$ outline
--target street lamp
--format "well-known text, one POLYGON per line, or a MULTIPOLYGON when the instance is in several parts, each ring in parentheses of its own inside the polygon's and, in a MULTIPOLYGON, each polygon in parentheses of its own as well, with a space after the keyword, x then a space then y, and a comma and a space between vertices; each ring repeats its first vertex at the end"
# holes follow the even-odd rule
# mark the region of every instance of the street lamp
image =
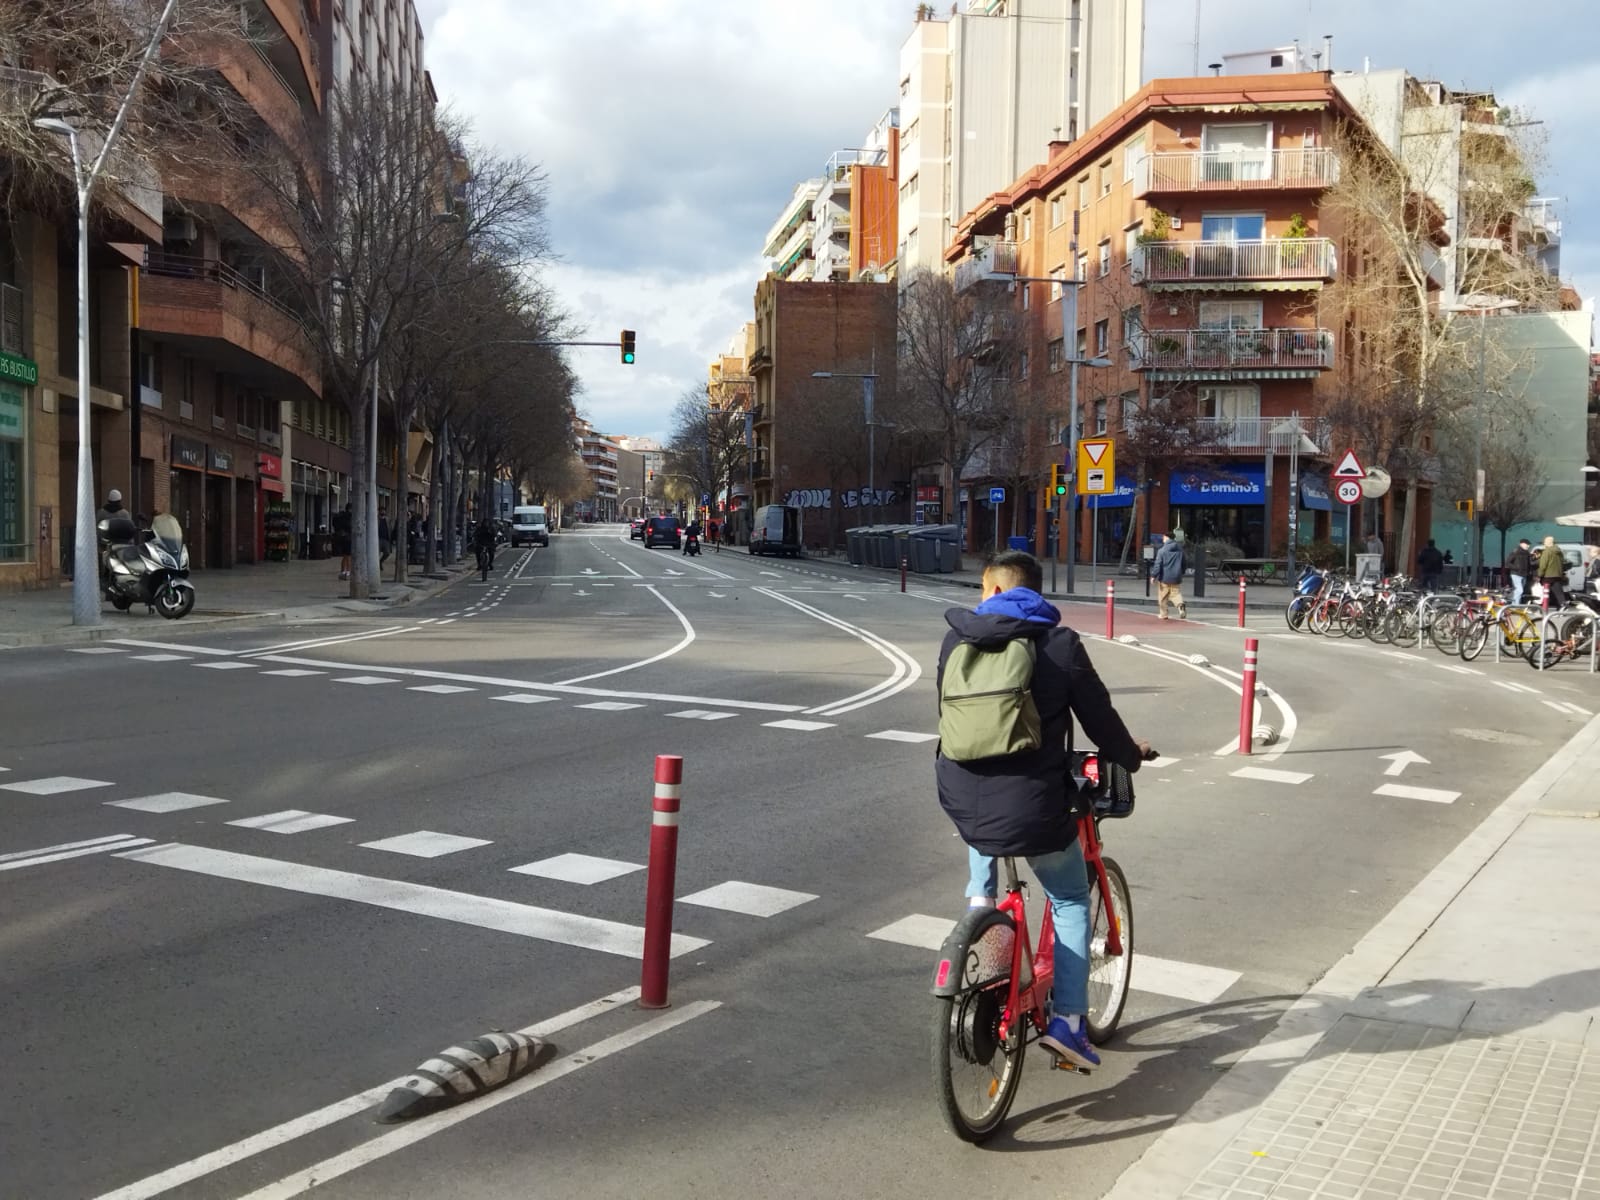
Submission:
MULTIPOLYGON (((1288 518, 1287 577, 1292 580, 1295 574, 1295 555, 1298 526, 1298 457, 1300 453, 1315 454, 1321 449, 1305 433, 1300 423, 1299 413, 1295 410, 1288 419, 1269 428, 1270 437, 1290 437, 1290 454, 1288 488, 1288 518)), ((1272 467, 1273 443, 1268 441, 1266 479, 1269 489, 1273 471, 1272 467)), ((1270 511, 1267 516, 1267 541, 1270 542, 1270 511)), ((1347 520, 1347 555, 1349 552, 1349 537, 1347 520)))
POLYGON ((877 423, 874 416, 875 404, 875 387, 878 376, 876 372, 860 373, 825 371, 814 371, 811 377, 815 379, 854 378, 862 380, 865 423, 868 435, 868 492, 872 502, 874 517, 878 515, 877 495, 875 485, 875 430, 877 423))
POLYGON ((1480 317, 1478 392, 1474 408, 1474 469, 1473 476, 1474 498, 1471 546, 1471 582, 1478 583, 1482 574, 1482 548, 1480 511, 1484 502, 1484 475, 1482 465, 1482 449, 1484 414, 1483 409, 1487 391, 1486 368, 1487 333, 1487 315, 1491 312, 1503 312, 1521 307, 1517 300, 1467 296, 1456 304, 1441 306, 1440 311, 1450 315, 1477 312, 1480 317))

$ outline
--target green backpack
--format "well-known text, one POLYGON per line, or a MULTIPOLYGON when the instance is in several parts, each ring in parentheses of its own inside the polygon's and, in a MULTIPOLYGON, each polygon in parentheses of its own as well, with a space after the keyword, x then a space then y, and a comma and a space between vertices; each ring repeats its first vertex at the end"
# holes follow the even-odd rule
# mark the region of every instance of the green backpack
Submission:
POLYGON ((989 650, 963 641, 952 650, 945 664, 940 690, 939 749, 944 758, 960 762, 974 761, 1038 749, 1042 743, 1041 721, 1031 688, 1036 661, 1036 646, 1032 638, 1020 637, 989 650))

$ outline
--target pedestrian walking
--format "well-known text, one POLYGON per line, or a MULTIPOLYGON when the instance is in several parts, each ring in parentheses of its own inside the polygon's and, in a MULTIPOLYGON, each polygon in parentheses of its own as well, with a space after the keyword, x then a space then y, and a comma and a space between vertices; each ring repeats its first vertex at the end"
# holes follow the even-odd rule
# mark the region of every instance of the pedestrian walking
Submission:
POLYGON ((352 566, 352 520, 351 505, 347 503, 342 510, 333 516, 332 525, 334 552, 340 555, 341 559, 339 579, 344 580, 350 579, 352 566))
POLYGON ((1421 576, 1424 590, 1431 592, 1437 590, 1444 564, 1444 556, 1437 548, 1434 539, 1429 539, 1424 548, 1418 552, 1417 559, 1418 572, 1421 576))
POLYGON ((392 550, 392 531, 387 516, 386 510, 382 510, 379 517, 379 527, 380 569, 386 561, 392 550))
POLYGON ((1366 553, 1378 556, 1380 572, 1382 567, 1382 561, 1385 549, 1381 536, 1375 531, 1369 537, 1366 544, 1366 553))
POLYGON ((1545 592, 1545 607, 1558 609, 1566 603, 1565 586, 1566 566, 1564 556, 1556 544, 1553 536, 1545 536, 1537 560, 1537 574, 1545 592))
POLYGON ((1181 589, 1184 572, 1184 554, 1182 545, 1171 534, 1163 536, 1162 544, 1157 552, 1152 569, 1152 575, 1156 579, 1158 588, 1157 600, 1158 616, 1159 620, 1168 620, 1168 603, 1177 605, 1179 619, 1187 619, 1186 604, 1181 589))
POLYGON ((1529 581, 1534 565, 1531 544, 1528 539, 1522 538, 1506 560, 1506 569, 1511 581, 1510 604, 1519 605, 1527 603, 1529 588, 1529 581))

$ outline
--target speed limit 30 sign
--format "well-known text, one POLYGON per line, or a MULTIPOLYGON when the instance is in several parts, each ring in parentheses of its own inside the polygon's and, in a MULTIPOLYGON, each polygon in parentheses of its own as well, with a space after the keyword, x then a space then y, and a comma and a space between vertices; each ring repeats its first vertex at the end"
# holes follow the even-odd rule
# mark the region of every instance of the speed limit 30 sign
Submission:
POLYGON ((1354 479, 1345 478, 1336 480, 1334 492, 1336 499, 1346 505, 1355 505, 1362 500, 1363 494, 1360 482, 1354 479))

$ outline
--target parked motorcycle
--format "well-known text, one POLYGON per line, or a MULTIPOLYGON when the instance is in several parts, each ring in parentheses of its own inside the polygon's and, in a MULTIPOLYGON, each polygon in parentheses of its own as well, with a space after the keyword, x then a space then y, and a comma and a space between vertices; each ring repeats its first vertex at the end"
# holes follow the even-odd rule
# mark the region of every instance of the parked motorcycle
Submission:
POLYGON ((126 611, 137 601, 167 619, 179 619, 191 612, 197 595, 189 577, 189 557, 180 523, 171 514, 158 514, 148 530, 139 531, 131 519, 120 517, 99 521, 97 528, 102 543, 101 564, 102 595, 119 611, 126 611))

